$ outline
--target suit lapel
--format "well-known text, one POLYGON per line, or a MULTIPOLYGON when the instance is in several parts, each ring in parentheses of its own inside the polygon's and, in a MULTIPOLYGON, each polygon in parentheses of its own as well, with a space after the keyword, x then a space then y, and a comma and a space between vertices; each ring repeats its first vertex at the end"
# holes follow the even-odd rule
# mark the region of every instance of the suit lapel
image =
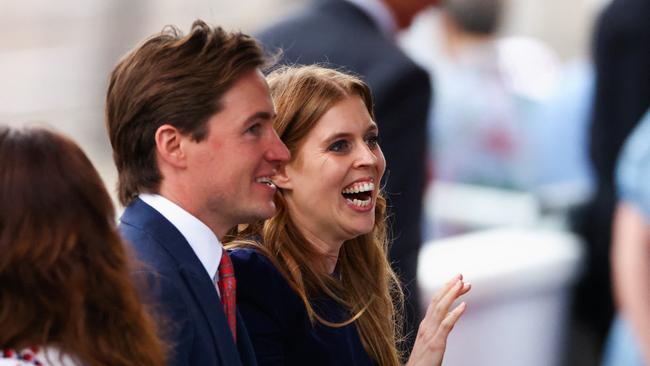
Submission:
POLYGON ((181 276, 192 293, 196 303, 207 320, 212 334, 215 347, 223 365, 242 365, 225 316, 219 297, 212 281, 209 277, 200 261, 182 234, 177 230, 175 226, 154 209, 138 198, 124 211, 121 221, 137 227, 146 232, 177 262, 181 276))
POLYGON ((213 336, 218 347, 220 357, 224 365, 240 365, 242 363, 238 354, 236 346, 227 322, 221 302, 212 282, 208 276, 198 276, 191 268, 181 267, 180 272, 194 296, 195 300, 199 305, 210 326, 213 336))

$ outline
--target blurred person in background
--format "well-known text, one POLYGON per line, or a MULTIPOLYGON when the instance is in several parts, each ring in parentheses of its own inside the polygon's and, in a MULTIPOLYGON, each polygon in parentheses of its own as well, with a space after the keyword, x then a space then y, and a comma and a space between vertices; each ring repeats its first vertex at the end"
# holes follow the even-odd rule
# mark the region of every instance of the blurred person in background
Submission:
MULTIPOLYGON (((398 281, 390 267, 387 257, 386 224, 386 201, 381 195, 379 182, 385 170, 386 163, 378 142, 379 131, 373 117, 372 96, 367 85, 357 78, 337 71, 316 66, 282 68, 267 76, 278 114, 274 127, 291 152, 292 160, 272 178, 279 189, 276 199, 279 214, 239 235, 261 239, 261 243, 241 241, 232 244, 237 248, 231 253, 241 286, 238 301, 260 365, 371 365, 394 366, 401 365, 397 344, 401 339, 399 309, 403 298, 398 281)), ((457 275, 433 299, 421 324, 407 365, 441 365, 447 336, 465 309, 464 302, 451 310, 452 303, 471 288, 457 275)))
POLYGON ((605 9, 596 24, 594 57, 596 77, 595 93, 589 143, 590 158, 595 177, 595 192, 588 204, 574 215, 574 228, 585 238, 588 248, 587 268, 576 295, 576 316, 594 332, 599 348, 610 325, 613 312, 612 297, 602 289, 610 289, 610 251, 611 229, 616 201, 616 191, 614 181, 614 169, 622 144, 650 105, 650 0, 613 0, 605 9))
POLYGON ((650 184, 650 109, 627 140, 622 150, 616 173, 618 201, 614 217, 611 260, 614 291, 618 312, 610 329, 602 366, 637 366, 650 365, 650 184))
POLYGON ((548 173, 538 172, 534 162, 538 154, 556 156, 553 149, 546 149, 541 142, 550 136, 536 137, 533 128, 545 132, 555 127, 566 128, 566 120, 538 121, 556 86, 558 63, 555 53, 541 41, 528 37, 503 37, 499 33, 507 1, 502 0, 446 0, 437 8, 423 14, 409 31, 402 35, 400 42, 410 55, 429 71, 436 91, 429 120, 430 164, 433 180, 517 190, 531 190, 539 175, 548 173))
POLYGON ((433 64, 434 83, 437 94, 430 121, 430 136, 432 149, 433 179, 511 189, 523 189, 530 185, 529 166, 523 125, 519 115, 513 91, 508 89, 506 77, 500 63, 496 37, 503 5, 501 0, 447 0, 441 6, 444 43, 444 54, 433 64))
POLYGON ((120 220, 120 230, 144 262, 150 265, 159 284, 153 290, 164 313, 172 324, 169 340, 173 347, 169 364, 181 366, 210 365, 256 365, 255 356, 245 327, 236 309, 236 280, 228 254, 222 250, 221 240, 228 230, 240 223, 252 222, 272 216, 275 212, 274 195, 277 188, 269 181, 281 164, 289 160, 289 153, 271 126, 275 113, 266 81, 260 70, 266 61, 257 42, 246 34, 230 33, 197 19, 188 35, 183 35, 177 28, 169 26, 126 55, 111 73, 106 101, 106 122, 118 175, 119 202, 127 206, 120 220))
POLYGON ((0 365, 103 366, 163 366, 165 347, 158 337, 155 323, 141 303, 141 297, 131 280, 129 270, 135 270, 117 230, 113 205, 98 173, 81 149, 72 140, 45 129, 14 129, 0 126, 0 301, 0 365))
POLYGON ((322 63, 334 67, 341 67, 358 75, 368 83, 375 97, 376 122, 382 131, 382 146, 389 168, 384 180, 388 203, 389 229, 392 240, 389 253, 393 268, 402 282, 406 296, 406 323, 407 335, 412 343, 420 316, 416 279, 418 255, 422 240, 420 226, 426 167, 427 132, 426 124, 431 94, 430 82, 427 73, 405 55, 395 42, 396 32, 409 26, 415 15, 427 7, 436 4, 439 0, 312 0, 305 9, 262 31, 258 37, 271 51, 282 49, 282 62, 289 64, 305 64, 322 63))

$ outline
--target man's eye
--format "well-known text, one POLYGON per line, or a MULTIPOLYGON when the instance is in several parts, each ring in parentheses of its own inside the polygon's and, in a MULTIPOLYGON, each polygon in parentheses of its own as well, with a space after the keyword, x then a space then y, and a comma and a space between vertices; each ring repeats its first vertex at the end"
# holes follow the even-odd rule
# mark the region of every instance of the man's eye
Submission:
POLYGON ((258 134, 261 132, 261 125, 258 123, 255 124, 249 127, 246 131, 247 133, 258 134))
POLYGON ((344 140, 337 140, 328 147, 329 152, 330 151, 337 152, 342 152, 346 151, 349 147, 350 143, 348 141, 344 140))

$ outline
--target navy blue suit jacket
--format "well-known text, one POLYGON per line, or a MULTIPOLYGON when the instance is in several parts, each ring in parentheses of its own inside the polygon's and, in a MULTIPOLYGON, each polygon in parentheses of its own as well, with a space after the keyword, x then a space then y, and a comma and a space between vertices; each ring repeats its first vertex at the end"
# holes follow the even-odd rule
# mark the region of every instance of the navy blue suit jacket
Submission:
MULTIPOLYGON (((352 366, 372 366, 376 363, 370 358, 363 347, 355 323, 339 328, 331 328, 318 323, 311 324, 304 304, 285 279, 266 257, 258 252, 250 249, 237 249, 232 252, 231 256, 237 277, 238 295, 238 306, 248 329, 255 349, 258 365, 263 366, 337 366, 341 365, 352 366)), ((348 320, 350 315, 344 308, 329 297, 322 296, 311 300, 311 304, 319 315, 330 321, 337 322, 348 320)))
POLYGON ((238 314, 237 331, 237 344, 235 344, 226 319, 220 299, 211 279, 183 235, 166 219, 158 212, 138 198, 127 207, 120 221, 120 229, 125 240, 130 243, 137 253, 139 259, 145 263, 153 273, 149 278, 155 307, 160 309, 165 332, 173 350, 168 365, 178 366, 256 365, 253 349, 247 332, 238 314))

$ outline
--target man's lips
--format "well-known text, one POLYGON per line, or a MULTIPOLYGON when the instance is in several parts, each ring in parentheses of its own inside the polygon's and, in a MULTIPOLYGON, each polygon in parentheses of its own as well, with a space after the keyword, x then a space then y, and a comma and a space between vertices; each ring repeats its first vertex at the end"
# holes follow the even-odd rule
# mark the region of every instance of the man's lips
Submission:
POLYGON ((256 182, 259 183, 265 184, 274 189, 278 187, 276 185, 269 176, 262 176, 264 177, 260 177, 256 178, 256 182))

